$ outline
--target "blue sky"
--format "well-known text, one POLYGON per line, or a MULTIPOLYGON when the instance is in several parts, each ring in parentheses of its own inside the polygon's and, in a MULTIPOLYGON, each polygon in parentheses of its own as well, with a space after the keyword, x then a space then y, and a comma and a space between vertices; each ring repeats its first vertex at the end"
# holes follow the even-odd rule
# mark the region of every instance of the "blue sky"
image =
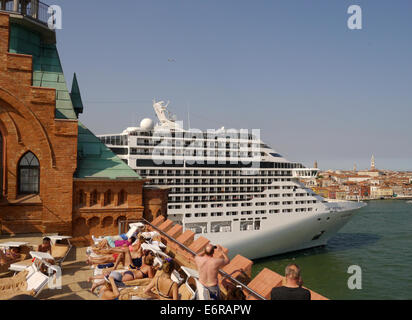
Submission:
POLYGON ((125 127, 136 126, 144 116, 155 117, 150 103, 153 98, 171 100, 170 109, 185 122, 189 108, 191 127, 202 129, 226 127, 260 129, 263 140, 290 159, 311 166, 316 159, 322 169, 336 168, 351 169, 355 162, 359 169, 368 167, 371 155, 375 155, 377 168, 412 170, 412 40, 412 2, 408 0, 383 1, 327 0, 219 0, 179 0, 65 1, 53 0, 63 8, 63 29, 57 32, 58 45, 66 77, 71 80, 73 72, 77 73, 85 107, 81 120, 96 134, 121 132, 125 127), (363 12, 363 30, 351 30, 347 29, 348 7, 354 4, 360 5, 363 12))

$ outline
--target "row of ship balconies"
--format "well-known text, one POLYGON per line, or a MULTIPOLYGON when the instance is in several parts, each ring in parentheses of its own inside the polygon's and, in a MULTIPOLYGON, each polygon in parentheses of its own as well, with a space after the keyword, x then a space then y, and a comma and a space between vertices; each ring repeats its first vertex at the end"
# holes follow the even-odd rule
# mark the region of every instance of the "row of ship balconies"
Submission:
MULTIPOLYGON (((140 146, 157 146, 161 144, 169 146, 185 146, 202 147, 209 147, 213 148, 217 147, 224 148, 252 148, 271 149, 268 145, 264 144, 259 141, 253 141, 242 139, 234 139, 229 137, 218 139, 202 139, 198 137, 193 138, 189 137, 172 138, 165 136, 156 136, 150 139, 146 138, 141 139, 137 138, 133 143, 133 145, 140 146)), ((116 136, 99 136, 99 139, 105 144, 113 146, 127 146, 129 143, 129 139, 127 135, 118 135, 116 136)))
MULTIPOLYGON (((254 195, 246 195, 248 196, 240 195, 233 195, 217 196, 213 195, 201 196, 190 195, 187 195, 183 196, 169 196, 169 203, 176 203, 199 202, 210 202, 233 201, 250 201, 254 199, 254 195)), ((292 201, 285 201, 289 203, 287 204, 291 204, 294 202, 292 201)), ((318 200, 314 200, 312 201, 316 201, 318 200)))
MULTIPOLYGON (((236 177, 244 177, 239 179, 223 179, 227 182, 218 182, 220 183, 224 183, 228 182, 242 184, 247 184, 260 183, 258 182, 253 182, 250 180, 257 181, 257 179, 252 179, 257 176, 246 176, 251 177, 250 179, 246 178, 244 174, 243 176, 238 175, 228 174, 220 175, 211 173, 209 174, 206 173, 189 175, 179 174, 178 173, 174 174, 168 174, 166 175, 162 173, 156 173, 155 171, 137 170, 140 175, 147 178, 152 179, 156 177, 162 177, 169 180, 169 178, 174 176, 177 177, 182 177, 182 179, 174 179, 177 180, 185 180, 185 182, 186 183, 190 183, 186 181, 189 179, 197 183, 195 180, 200 180, 198 179, 191 179, 189 178, 196 177, 231 177, 229 176, 236 177)), ((273 177, 292 177, 290 172, 280 171, 274 171, 266 176, 273 177)), ((273 182, 277 182, 279 179, 265 179, 266 181, 270 181, 269 184, 273 182)), ((208 182, 205 180, 214 180, 212 179, 202 179, 206 184, 208 182)), ((289 180, 290 182, 291 178, 288 178, 289 180)), ((177 181, 178 183, 183 181, 177 181)), ((264 176, 266 175, 262 175, 260 176, 264 176)))
MULTIPOLYGON (((144 177, 151 180, 147 182, 147 184, 158 185, 164 185, 173 186, 177 185, 194 186, 198 185, 211 186, 220 186, 224 185, 239 186, 247 186, 266 185, 264 186, 270 185, 274 182, 269 180, 263 181, 241 181, 234 179, 200 179, 203 181, 199 181, 188 179, 157 179, 147 176, 149 177, 144 177)), ((294 188, 298 188, 297 186, 294 188)))
MULTIPOLYGON (((319 202, 318 200, 308 200, 304 201, 277 201, 263 202, 259 202, 252 204, 251 202, 241 203, 239 207, 239 203, 227 203, 226 206, 228 208, 240 208, 256 206, 256 207, 277 206, 303 205, 315 204, 319 202)), ((213 210, 225 207, 223 203, 208 204, 194 205, 193 209, 191 204, 186 205, 185 208, 187 210, 207 209, 209 208, 213 210)), ((182 209, 182 205, 169 204, 167 209, 182 209)))
MULTIPOLYGON (((279 176, 277 173, 281 172, 286 174, 287 177, 290 177, 289 173, 290 171, 268 170, 261 170, 251 169, 246 171, 240 170, 233 171, 229 170, 163 170, 145 169, 141 169, 136 171, 142 176, 166 176, 168 177, 173 176, 177 176, 185 178, 198 177, 211 177, 218 176, 225 177, 229 176, 238 177, 275 176, 279 176), (249 171, 252 174, 248 174, 249 171)), ((278 182, 278 179, 273 180, 278 182)), ((287 180, 290 181, 290 178, 287 180)))
MULTIPOLYGON (((226 157, 230 159, 230 157, 243 158, 250 158, 268 155, 266 153, 262 152, 233 151, 218 151, 218 149, 214 150, 202 149, 195 148, 177 149, 171 149, 165 148, 153 150, 147 149, 135 149, 131 148, 129 152, 126 148, 123 153, 122 151, 120 154, 127 155, 125 154, 134 155, 145 155, 170 156, 181 156, 204 157, 226 157)), ((110 149, 116 151, 115 147, 110 149)))
MULTIPOLYGON (((177 194, 185 194, 189 195, 194 194, 203 194, 208 195, 213 194, 218 195, 223 193, 226 194, 250 193, 260 193, 265 191, 265 189, 257 188, 243 189, 231 189, 227 188, 224 190, 217 190, 213 188, 207 189, 198 190, 192 189, 175 188, 171 188, 169 193, 170 195, 177 194)), ((270 194, 271 197, 293 197, 298 198, 310 196, 310 193, 298 193, 300 194, 294 193, 280 193, 276 194, 270 194)))

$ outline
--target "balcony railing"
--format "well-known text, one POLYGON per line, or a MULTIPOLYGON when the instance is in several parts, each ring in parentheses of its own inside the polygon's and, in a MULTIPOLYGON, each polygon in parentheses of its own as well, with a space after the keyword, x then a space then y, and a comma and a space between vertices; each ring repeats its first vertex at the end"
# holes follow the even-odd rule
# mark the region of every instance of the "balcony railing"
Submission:
POLYGON ((48 24, 48 21, 51 16, 49 12, 49 5, 46 4, 39 1, 32 0, 28 2, 13 0, 15 1, 5 0, 0 0, 0 11, 4 11, 13 12, 35 20, 43 24, 48 24))

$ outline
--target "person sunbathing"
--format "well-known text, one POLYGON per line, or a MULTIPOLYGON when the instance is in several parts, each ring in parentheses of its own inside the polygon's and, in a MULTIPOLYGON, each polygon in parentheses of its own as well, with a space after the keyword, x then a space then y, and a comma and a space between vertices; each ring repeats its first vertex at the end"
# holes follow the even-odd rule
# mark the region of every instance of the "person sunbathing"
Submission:
POLYGON ((115 243, 116 247, 108 249, 105 250, 105 254, 101 256, 97 257, 91 257, 89 256, 86 261, 86 263, 91 265, 96 264, 115 263, 119 256, 123 252, 122 248, 129 250, 128 247, 132 245, 135 242, 136 238, 132 236, 132 237, 127 240, 119 240, 115 241, 115 243))
POLYGON ((120 292, 118 288, 115 280, 111 277, 109 277, 107 281, 106 280, 104 286, 100 292, 100 299, 103 300, 118 300, 118 298, 120 294, 120 292))
MULTIPOLYGON (((106 236, 95 245, 91 248, 94 250, 111 249, 119 246, 117 241, 123 241, 128 240, 127 235, 127 233, 116 236, 106 236)), ((140 232, 144 231, 146 227, 142 226, 144 227, 139 227, 129 238, 133 237, 135 238, 139 236, 140 232)), ((95 238, 92 239, 96 240, 95 238)))
POLYGON ((175 267, 173 260, 168 257, 163 264, 161 272, 157 272, 155 276, 151 282, 144 291, 144 294, 153 295, 152 290, 154 288, 157 295, 163 298, 168 299, 179 300, 178 291, 178 284, 171 279, 172 273, 175 267))
POLYGON ((91 289, 92 294, 97 287, 104 285, 108 278, 114 278, 118 287, 122 287, 126 286, 125 282, 135 280, 148 278, 150 279, 154 277, 155 271, 153 265, 154 257, 149 254, 144 257, 142 267, 126 271, 122 273, 118 271, 105 272, 103 274, 91 277, 88 278, 88 282, 92 282, 94 280, 102 279, 102 281, 93 283, 91 289))
POLYGON ((4 251, 0 250, 0 265, 6 265, 12 262, 14 262, 21 258, 20 249, 21 248, 15 247, 8 249, 3 252, 4 251))
POLYGON ((141 246, 145 241, 143 237, 140 237, 138 241, 128 247, 124 247, 117 249, 120 252, 116 260, 113 268, 116 270, 122 261, 123 266, 127 266, 131 269, 135 269, 142 266, 142 257, 148 253, 144 252, 141 246))

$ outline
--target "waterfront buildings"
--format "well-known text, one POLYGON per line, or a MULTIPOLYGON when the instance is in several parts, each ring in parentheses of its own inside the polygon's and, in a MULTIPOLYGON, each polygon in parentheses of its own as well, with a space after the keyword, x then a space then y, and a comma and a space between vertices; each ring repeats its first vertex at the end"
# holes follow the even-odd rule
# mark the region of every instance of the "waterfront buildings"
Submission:
POLYGON ((380 170, 375 167, 375 157, 372 155, 370 170, 356 171, 356 167, 351 171, 345 171, 339 170, 335 171, 329 170, 324 172, 320 172, 318 177, 309 181, 304 181, 307 186, 312 188, 316 192, 326 198, 342 200, 349 200, 390 199, 395 198, 399 199, 406 198, 412 198, 412 172, 401 172, 386 170, 380 170))

